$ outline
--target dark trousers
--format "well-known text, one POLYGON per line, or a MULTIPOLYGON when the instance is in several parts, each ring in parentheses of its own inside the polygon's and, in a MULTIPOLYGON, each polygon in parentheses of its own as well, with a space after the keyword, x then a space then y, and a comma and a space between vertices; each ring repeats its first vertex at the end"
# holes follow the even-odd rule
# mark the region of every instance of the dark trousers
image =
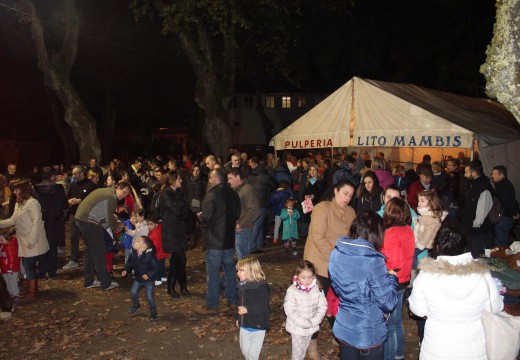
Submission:
POLYGON ((493 239, 493 233, 491 232, 480 234, 473 234, 467 235, 467 240, 469 248, 474 259, 484 255, 486 247, 488 249, 493 248, 494 244, 493 239))
POLYGON ((110 286, 111 282, 111 277, 107 270, 105 254, 105 250, 104 229, 100 226, 77 220, 75 222, 84 240, 84 287, 93 284, 95 272, 101 284, 101 288, 104 289, 110 286))
POLYGON ((346 344, 340 341, 340 360, 383 360, 384 356, 383 344, 367 349, 359 349, 346 344))
POLYGON ((185 278, 186 276, 186 264, 187 260, 185 251, 172 251, 170 257, 170 273, 178 278, 185 278))
POLYGON ((69 221, 70 244, 70 260, 75 261, 73 262, 78 262, 79 256, 79 242, 81 234, 81 232, 77 225, 76 221, 73 215, 71 214, 69 221))

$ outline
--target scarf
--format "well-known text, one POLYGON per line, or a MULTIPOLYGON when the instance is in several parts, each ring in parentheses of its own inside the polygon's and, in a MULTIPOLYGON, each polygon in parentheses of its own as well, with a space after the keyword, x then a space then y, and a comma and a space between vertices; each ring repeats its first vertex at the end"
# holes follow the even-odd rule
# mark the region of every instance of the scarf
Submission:
POLYGON ((295 285, 298 290, 303 291, 307 293, 309 293, 313 288, 316 284, 316 278, 314 278, 309 286, 305 286, 300 283, 296 277, 293 277, 292 279, 292 283, 295 285))

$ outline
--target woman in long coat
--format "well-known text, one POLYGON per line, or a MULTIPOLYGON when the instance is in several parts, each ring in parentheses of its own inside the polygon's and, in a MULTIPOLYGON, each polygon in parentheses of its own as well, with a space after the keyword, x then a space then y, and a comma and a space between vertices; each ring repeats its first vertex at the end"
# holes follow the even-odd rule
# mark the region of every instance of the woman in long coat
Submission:
POLYGON ((0 221, 0 229, 15 225, 16 234, 18 242, 18 253, 22 260, 26 273, 26 279, 28 287, 27 299, 34 299, 38 291, 38 273, 37 268, 45 268, 46 264, 46 254, 49 250, 49 246, 46 235, 40 204, 32 195, 32 189, 29 181, 20 181, 15 183, 13 192, 16 196, 16 202, 14 212, 10 218, 0 221))
POLYGON ((187 284, 186 265, 187 235, 190 231, 189 227, 194 226, 194 216, 185 200, 182 190, 182 175, 180 170, 175 170, 167 174, 167 187, 160 193, 159 200, 159 213, 162 220, 162 242, 164 251, 170 253, 170 269, 168 274, 167 287, 168 293, 173 297, 179 296, 175 289, 175 285, 178 279, 180 286, 180 290, 183 295, 189 295, 187 284))

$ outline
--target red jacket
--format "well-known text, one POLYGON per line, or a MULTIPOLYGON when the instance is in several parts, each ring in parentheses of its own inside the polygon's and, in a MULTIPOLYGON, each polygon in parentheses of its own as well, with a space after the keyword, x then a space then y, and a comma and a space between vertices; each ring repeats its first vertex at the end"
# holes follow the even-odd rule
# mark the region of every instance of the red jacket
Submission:
POLYGON ((417 198, 418 193, 426 189, 422 186, 422 185, 420 180, 417 180, 417 181, 411 184, 407 192, 407 201, 409 205, 413 210, 417 212, 418 200, 418 196, 417 198))
POLYGON ((162 224, 158 224, 157 227, 149 232, 148 236, 152 241, 155 247, 156 251, 156 256, 158 260, 161 260, 166 258, 170 255, 168 253, 164 252, 162 245, 162 224))
POLYGON ((327 305, 327 310, 326 315, 335 317, 337 315, 339 307, 339 299, 332 289, 332 287, 329 287, 329 289, 326 295, 327 305))
POLYGON ((380 251, 387 257, 386 262, 386 266, 388 270, 393 269, 398 269, 397 274, 399 285, 410 281, 410 277, 411 271, 415 248, 415 244, 414 233, 410 226, 406 225, 407 226, 394 226, 385 230, 383 247, 380 251))
POLYGON ((15 273, 20 271, 20 259, 18 255, 18 245, 17 241, 16 236, 12 236, 10 241, 6 244, 0 245, 0 265, 1 273, 15 273))

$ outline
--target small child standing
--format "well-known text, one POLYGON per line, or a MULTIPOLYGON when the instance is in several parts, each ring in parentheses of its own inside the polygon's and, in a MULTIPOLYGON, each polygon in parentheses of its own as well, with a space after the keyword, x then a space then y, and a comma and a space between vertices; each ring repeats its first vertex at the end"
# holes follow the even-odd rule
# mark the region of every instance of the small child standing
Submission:
POLYGON ((297 222, 301 217, 300 212, 294 207, 296 202, 294 199, 288 199, 285 204, 285 207, 281 210, 280 217, 283 223, 283 230, 282 237, 284 244, 284 248, 288 251, 291 247, 293 251, 292 253, 295 257, 298 254, 296 248, 298 237, 298 231, 297 222))
POLYGON ((20 259, 18 253, 18 245, 16 236, 6 232, 5 236, 0 234, 0 264, 1 272, 7 286, 7 289, 11 297, 16 301, 19 299, 19 294, 18 279, 20 268, 20 259))
POLYGON ((121 246, 124 251, 125 261, 125 265, 128 261, 129 256, 132 251, 133 235, 128 234, 128 230, 134 230, 137 223, 137 215, 134 213, 132 213, 129 219, 123 221, 124 226, 124 230, 122 233, 121 246))
POLYGON ((107 268, 108 273, 110 274, 111 278, 114 278, 113 273, 113 261, 114 253, 118 253, 117 237, 114 236, 114 232, 109 228, 104 230, 105 250, 105 256, 107 268))
POLYGON ((240 347, 245 359, 259 359, 266 331, 269 327, 270 312, 269 309, 269 288, 266 281, 266 277, 257 259, 253 257, 247 257, 238 261, 236 267, 238 277, 240 281, 238 287, 238 317, 236 324, 240 329, 240 347))
POLYGON ((414 228, 414 232, 416 245, 416 252, 420 253, 427 249, 432 249, 435 236, 440 227, 442 222, 446 217, 448 213, 443 210, 436 192, 432 191, 422 191, 418 193, 418 202, 417 211, 419 216, 415 219, 414 228))
MULTIPOLYGON (((292 342, 292 360, 301 360, 305 359, 306 353, 311 344, 312 335, 318 331, 321 323, 326 315, 327 307, 327 302, 324 294, 316 278, 316 270, 314 266, 311 262, 304 260, 296 266, 295 272, 292 280, 292 284, 287 290, 286 296, 284 300, 284 309, 287 317, 286 324, 286 330, 291 334, 292 342)), ((317 341, 315 338, 313 345, 313 349, 317 351, 317 341)))
POLYGON ((154 251, 152 242, 148 236, 140 236, 135 241, 133 245, 134 251, 131 252, 122 275, 124 277, 133 270, 135 279, 131 289, 131 297, 133 304, 128 314, 133 314, 140 309, 138 294, 141 288, 145 286, 146 292, 146 296, 150 310, 150 320, 153 321, 157 320, 157 314, 156 303, 154 294, 155 282, 159 265, 154 251))
POLYGON ((168 253, 164 252, 162 245, 162 225, 159 221, 159 218, 156 216, 149 216, 147 222, 149 232, 148 236, 150 237, 155 248, 155 253, 158 260, 159 268, 155 282, 156 286, 160 285, 167 280, 166 273, 166 267, 165 263, 166 259, 169 255, 168 253))
POLYGON ((142 236, 147 236, 149 232, 148 226, 146 220, 146 213, 144 209, 140 209, 131 214, 136 216, 135 217, 136 221, 135 225, 135 229, 127 229, 125 228, 126 233, 131 236, 133 236, 132 243, 139 237, 142 236))
POLYGON ((279 236, 279 229, 281 224, 281 220, 280 216, 282 209, 286 203, 287 199, 291 198, 291 192, 289 184, 285 181, 281 181, 278 188, 271 194, 270 201, 271 207, 275 222, 274 228, 273 241, 274 244, 277 244, 279 236))

